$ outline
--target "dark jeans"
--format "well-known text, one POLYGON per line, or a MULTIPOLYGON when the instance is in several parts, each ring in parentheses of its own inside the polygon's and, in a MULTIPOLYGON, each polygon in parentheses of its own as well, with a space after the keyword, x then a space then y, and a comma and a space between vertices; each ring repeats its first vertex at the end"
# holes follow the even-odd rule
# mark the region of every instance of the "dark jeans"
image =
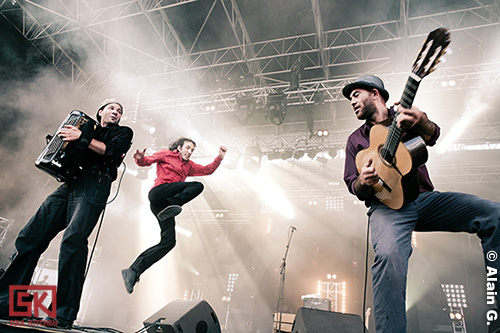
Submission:
MULTIPOLYGON (((167 183, 159 185, 151 189, 149 193, 150 206, 151 210, 155 216, 166 207, 170 205, 177 205, 182 206, 196 197, 203 191, 204 187, 202 183, 194 181, 195 182, 183 182, 167 183)), ((172 217, 163 222, 158 219, 161 230, 161 238, 159 243, 140 254, 130 267, 140 275, 151 266, 165 256, 168 252, 174 248, 176 243, 175 230, 175 219, 172 217)))
POLYGON ((0 311, 5 314, 8 312, 8 301, 9 285, 29 285, 38 261, 41 255, 48 247, 51 241, 60 231, 64 230, 60 247, 58 267, 57 302, 57 317, 71 321, 76 319, 79 310, 88 252, 88 238, 94 228, 105 205, 110 192, 111 181, 108 176, 88 175, 83 174, 76 179, 63 184, 47 197, 37 211, 20 231, 15 242, 16 252, 11 263, 0 280, 0 311))
MULTIPOLYGON (((375 256, 375 261, 372 267, 373 281, 374 315, 377 332, 388 333, 401 333, 406 332, 406 321, 405 308, 408 261, 412 251, 411 242, 412 231, 445 231, 475 233, 481 240, 485 262, 486 266, 500 270, 500 259, 495 259, 492 250, 500 255, 500 203, 485 200, 473 195, 453 192, 439 192, 435 191, 421 194, 415 201, 404 206, 399 210, 393 210, 380 203, 374 203, 368 212, 375 256)), ((500 290, 494 290, 498 293, 496 301, 500 306, 500 290)))

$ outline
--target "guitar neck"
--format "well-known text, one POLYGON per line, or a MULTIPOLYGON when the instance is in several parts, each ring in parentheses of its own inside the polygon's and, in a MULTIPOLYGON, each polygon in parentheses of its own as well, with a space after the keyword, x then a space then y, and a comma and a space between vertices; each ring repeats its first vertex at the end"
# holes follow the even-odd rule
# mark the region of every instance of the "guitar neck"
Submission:
POLYGON ((408 78, 403 94, 401 100, 401 105, 405 108, 411 108, 412 105, 421 80, 421 78, 416 75, 412 73, 408 78))
MULTIPOLYGON (((384 149, 388 154, 389 158, 392 158, 394 156, 401 138, 402 133, 402 129, 397 126, 396 118, 400 113, 396 111, 391 125, 384 145, 384 149)), ((416 75, 412 73, 408 78, 400 103, 401 106, 405 108, 411 108, 417 91, 421 80, 421 78, 416 75)))

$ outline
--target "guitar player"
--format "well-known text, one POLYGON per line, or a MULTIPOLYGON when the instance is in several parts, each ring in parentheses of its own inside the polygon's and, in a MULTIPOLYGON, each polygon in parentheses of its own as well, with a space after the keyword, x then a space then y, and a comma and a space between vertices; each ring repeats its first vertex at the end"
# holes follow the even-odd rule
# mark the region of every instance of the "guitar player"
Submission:
MULTIPOLYGON (((416 199, 405 203, 398 209, 390 208, 381 201, 374 188, 383 182, 378 172, 380 165, 385 163, 376 157, 377 153, 360 165, 356 166, 356 157, 359 152, 370 147, 370 141, 378 139, 369 135, 374 125, 394 116, 397 111, 396 125, 406 133, 412 132, 421 137, 427 146, 434 146, 440 134, 440 127, 430 120, 427 115, 416 107, 404 108, 400 105, 386 107, 389 94, 380 78, 372 75, 366 75, 343 87, 343 95, 349 100, 357 118, 365 122, 350 135, 347 141, 344 180, 350 192, 365 203, 368 208, 367 214, 375 257, 372 267, 374 314, 376 331, 385 333, 396 332, 406 332, 406 321, 405 304, 408 261, 412 251, 411 242, 412 231, 442 231, 476 233, 481 240, 488 276, 496 279, 500 260, 489 261, 487 255, 491 251, 500 252, 500 203, 485 200, 473 195, 454 192, 443 192, 435 191, 425 164, 407 176, 418 179, 416 199)), ((495 302, 500 305, 500 289, 495 302)))

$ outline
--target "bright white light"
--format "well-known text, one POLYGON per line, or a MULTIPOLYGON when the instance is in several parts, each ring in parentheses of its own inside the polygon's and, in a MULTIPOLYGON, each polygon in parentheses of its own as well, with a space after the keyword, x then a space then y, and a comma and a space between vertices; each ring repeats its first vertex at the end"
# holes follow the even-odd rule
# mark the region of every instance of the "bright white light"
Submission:
POLYGON ((459 151, 474 151, 495 150, 500 150, 500 143, 485 143, 483 144, 468 145, 462 144, 451 144, 447 149, 448 152, 459 151))
MULTIPOLYGON (((138 170, 129 168, 127 168, 126 170, 125 168, 125 173, 129 174, 135 177, 138 175, 138 170)), ((124 168, 121 166, 120 165, 119 171, 120 173, 123 172, 124 168)))
POLYGON ((141 195, 140 195, 142 202, 140 206, 140 216, 143 216, 145 220, 140 223, 141 235, 141 240, 138 247, 142 249, 147 246, 151 246, 151 235, 154 235, 154 237, 158 237, 160 228, 159 227, 157 219, 151 211, 149 205, 148 194, 154 183, 155 176, 153 168, 147 170, 147 179, 141 181, 141 195))
POLYGON ((191 231, 176 225, 175 228, 176 232, 178 232, 178 233, 183 235, 187 237, 191 237, 192 236, 192 232, 191 231))
POLYGON ((155 127, 148 124, 142 123, 141 122, 141 127, 150 134, 151 134, 151 135, 155 133, 156 129, 155 127))
POLYGON ((457 122, 450 131, 436 148, 437 153, 441 154, 449 150, 451 145, 458 139, 469 125, 488 107, 487 103, 481 100, 479 96, 477 95, 469 99, 468 105, 465 107, 465 111, 457 122))
POLYGON ((289 202, 286 198, 283 192, 276 184, 276 183, 269 179, 268 178, 256 177, 257 188, 259 189, 261 198, 266 204, 276 210, 277 212, 290 219, 294 218, 295 214, 293 208, 289 202))

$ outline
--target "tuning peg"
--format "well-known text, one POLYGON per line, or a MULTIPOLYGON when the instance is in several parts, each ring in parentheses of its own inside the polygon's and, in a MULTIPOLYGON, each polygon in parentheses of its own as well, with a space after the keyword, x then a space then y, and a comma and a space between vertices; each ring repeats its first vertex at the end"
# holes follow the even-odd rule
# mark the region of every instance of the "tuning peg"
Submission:
POLYGON ((449 55, 453 54, 453 52, 451 48, 446 48, 445 53, 449 55))

